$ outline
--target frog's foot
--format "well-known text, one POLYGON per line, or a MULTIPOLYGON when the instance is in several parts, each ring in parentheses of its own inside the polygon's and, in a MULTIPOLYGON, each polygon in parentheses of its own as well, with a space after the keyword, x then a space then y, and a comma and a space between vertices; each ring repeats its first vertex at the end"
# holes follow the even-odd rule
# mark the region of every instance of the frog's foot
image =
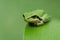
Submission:
POLYGON ((43 21, 39 21, 41 22, 37 23, 37 25, 41 25, 45 23, 43 21))

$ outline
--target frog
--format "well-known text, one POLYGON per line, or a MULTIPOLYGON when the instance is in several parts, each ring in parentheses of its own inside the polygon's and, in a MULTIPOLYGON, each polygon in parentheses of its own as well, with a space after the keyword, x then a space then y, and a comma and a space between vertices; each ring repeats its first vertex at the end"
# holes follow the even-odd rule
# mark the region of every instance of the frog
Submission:
POLYGON ((33 10, 35 11, 27 12, 23 13, 23 15, 24 21, 25 21, 31 25, 37 25, 35 26, 41 25, 46 23, 50 20, 50 16, 47 14, 48 13, 43 10, 33 10))

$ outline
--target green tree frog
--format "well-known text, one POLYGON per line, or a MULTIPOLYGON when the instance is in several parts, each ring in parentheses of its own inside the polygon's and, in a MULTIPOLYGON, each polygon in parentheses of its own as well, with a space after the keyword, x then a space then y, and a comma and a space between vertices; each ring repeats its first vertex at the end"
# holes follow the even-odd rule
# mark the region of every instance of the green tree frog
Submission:
POLYGON ((25 21, 32 25, 40 25, 44 24, 50 20, 50 16, 48 16, 48 14, 43 10, 35 10, 31 12, 27 12, 23 14, 23 17, 25 21))

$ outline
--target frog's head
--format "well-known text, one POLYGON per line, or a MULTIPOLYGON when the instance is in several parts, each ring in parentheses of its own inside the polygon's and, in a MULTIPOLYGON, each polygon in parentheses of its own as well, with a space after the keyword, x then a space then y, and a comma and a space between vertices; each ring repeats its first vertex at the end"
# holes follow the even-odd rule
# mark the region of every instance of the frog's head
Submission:
POLYGON ((44 18, 45 12, 46 11, 40 10, 34 10, 36 11, 28 12, 23 14, 23 17, 26 22, 31 23, 35 25, 39 25, 44 23, 44 20, 45 16, 44 18))

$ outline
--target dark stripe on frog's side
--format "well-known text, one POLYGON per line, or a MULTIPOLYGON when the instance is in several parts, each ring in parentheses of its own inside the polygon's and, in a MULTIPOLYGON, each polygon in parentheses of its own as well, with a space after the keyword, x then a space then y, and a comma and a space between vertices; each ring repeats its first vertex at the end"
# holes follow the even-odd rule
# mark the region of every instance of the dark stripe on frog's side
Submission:
POLYGON ((44 20, 39 17, 40 16, 35 15, 30 18, 38 18, 40 21, 44 20))

